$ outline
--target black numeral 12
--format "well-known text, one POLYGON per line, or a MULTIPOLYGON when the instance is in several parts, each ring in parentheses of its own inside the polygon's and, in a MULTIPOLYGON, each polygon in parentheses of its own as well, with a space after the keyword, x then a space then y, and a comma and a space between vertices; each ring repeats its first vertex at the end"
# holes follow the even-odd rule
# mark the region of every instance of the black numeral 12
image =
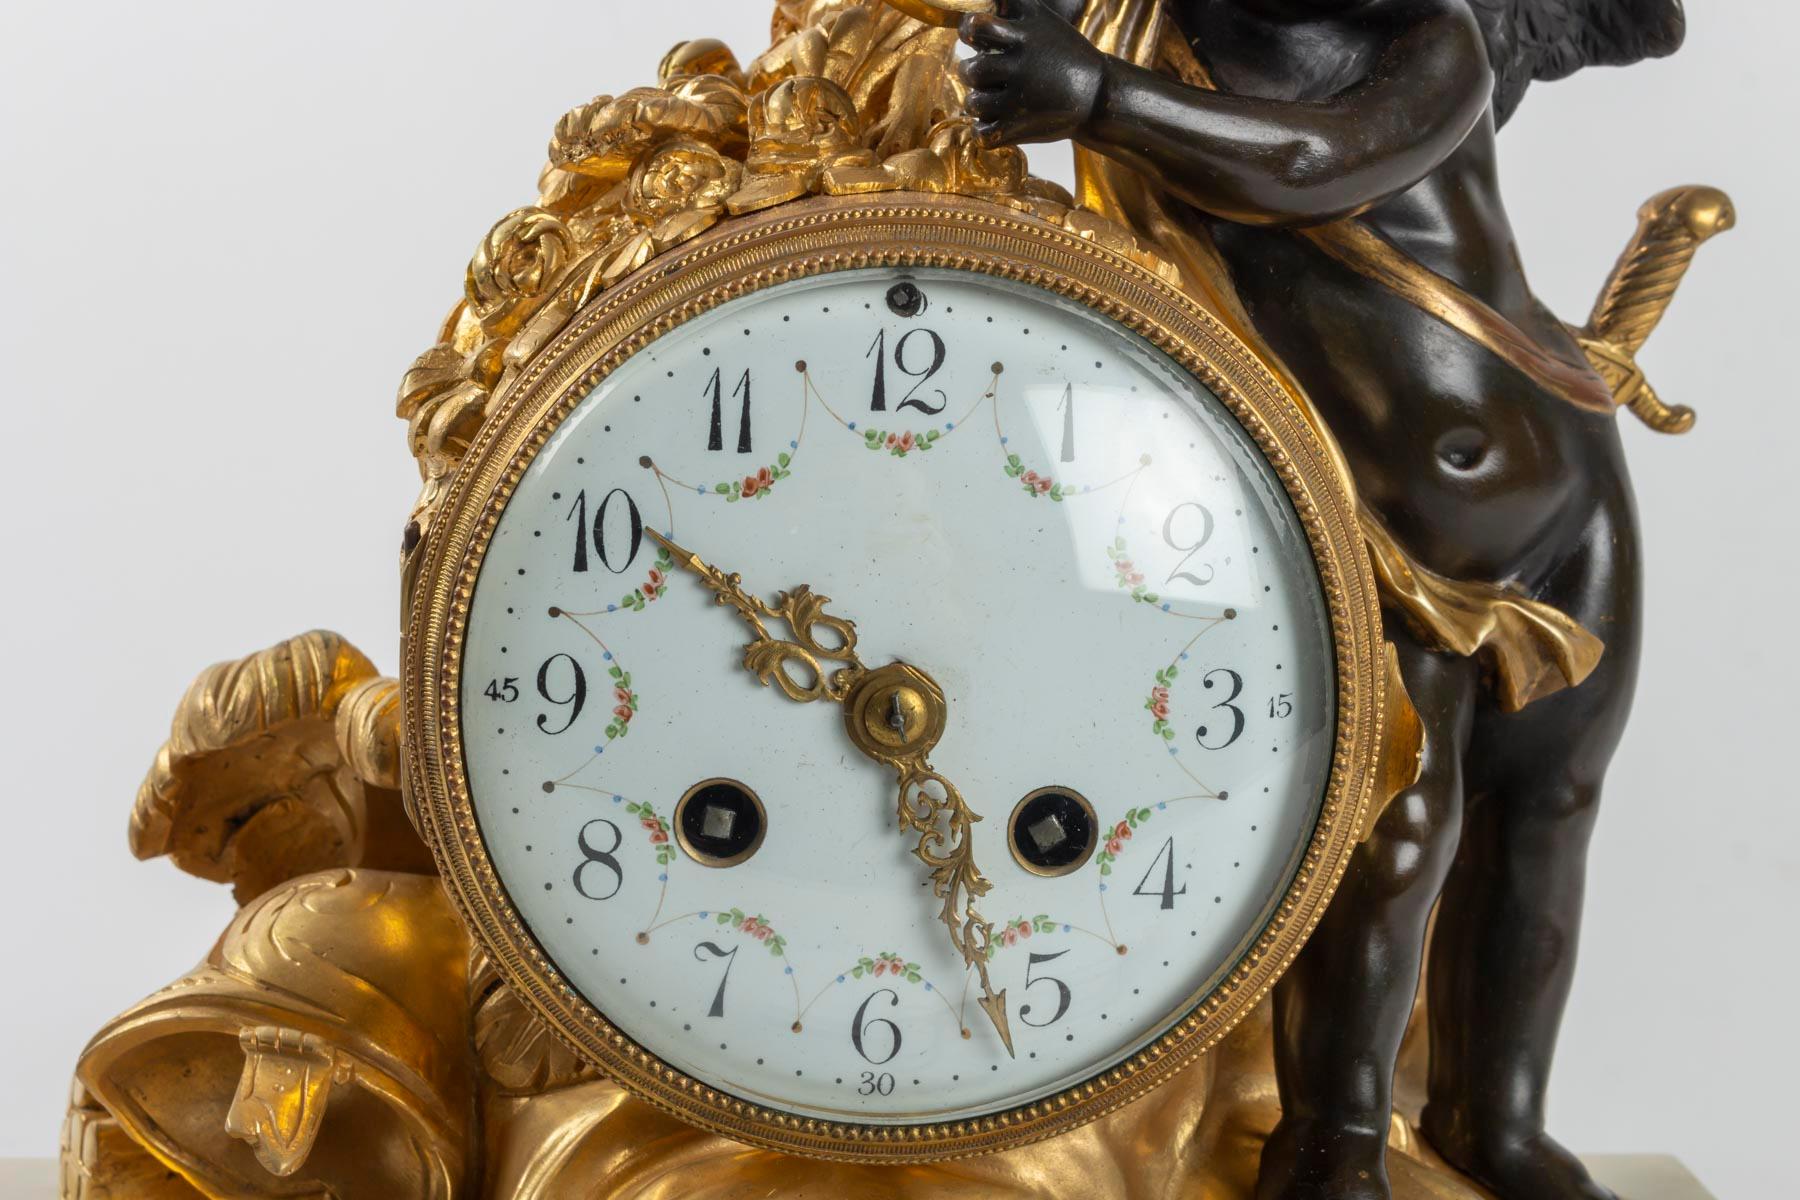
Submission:
MULTIPOLYGON (((917 398, 916 394, 941 370, 947 358, 947 347, 942 337, 932 330, 916 327, 898 340, 893 351, 893 363, 901 373, 917 381, 896 406, 896 410, 913 408, 932 416, 942 413, 948 405, 947 394, 940 389, 934 389, 939 402, 934 407, 917 398), (922 337, 930 344, 930 362, 922 366, 917 361, 922 355, 920 351, 912 351, 910 366, 908 348, 922 337)), ((875 413, 888 411, 886 332, 883 328, 865 357, 876 359, 876 364, 870 410, 875 413)))

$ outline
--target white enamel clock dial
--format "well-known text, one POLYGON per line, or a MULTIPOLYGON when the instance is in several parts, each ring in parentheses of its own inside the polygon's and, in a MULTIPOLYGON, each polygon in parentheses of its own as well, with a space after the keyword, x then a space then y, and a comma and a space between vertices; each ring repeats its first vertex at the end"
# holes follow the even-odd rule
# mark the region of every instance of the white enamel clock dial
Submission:
POLYGON ((465 767, 484 846, 514 908, 566 981, 625 1034, 664 1062, 721 1091, 788 1113, 878 1125, 952 1120, 1009 1110, 1073 1086, 1139 1051, 1191 1010, 1261 931, 1290 882, 1318 819, 1333 757, 1336 683, 1330 621, 1308 544, 1284 489, 1227 409, 1157 350, 1086 308, 1024 285, 936 269, 852 271, 780 286, 721 306, 660 338, 612 373, 540 450, 502 513, 475 589, 460 678, 465 767), (980 986, 951 945, 911 836, 898 829, 894 773, 854 750, 835 705, 793 703, 743 669, 748 628, 644 532, 672 537, 765 598, 806 583, 855 625, 866 665, 902 660, 930 673, 948 697, 948 726, 931 759, 980 815, 973 851, 993 890, 978 905, 995 927, 987 967, 1007 998, 1013 1055, 976 1004, 980 986))

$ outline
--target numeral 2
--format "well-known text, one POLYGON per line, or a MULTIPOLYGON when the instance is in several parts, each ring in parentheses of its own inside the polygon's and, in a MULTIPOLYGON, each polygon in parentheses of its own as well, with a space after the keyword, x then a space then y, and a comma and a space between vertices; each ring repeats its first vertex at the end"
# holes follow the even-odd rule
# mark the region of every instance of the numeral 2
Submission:
POLYGON ((1209 543, 1215 532, 1215 518, 1209 509, 1196 502, 1188 502, 1174 508, 1166 518, 1163 529, 1163 539, 1170 548, 1185 555, 1164 582, 1171 583, 1178 579, 1187 581, 1199 586, 1210 584, 1217 573, 1211 565, 1205 565, 1206 575, 1202 578, 1184 569, 1191 560, 1209 543), (1198 513, 1202 523, 1200 537, 1190 545, 1179 544, 1176 540, 1175 523, 1182 513, 1191 509, 1198 513))

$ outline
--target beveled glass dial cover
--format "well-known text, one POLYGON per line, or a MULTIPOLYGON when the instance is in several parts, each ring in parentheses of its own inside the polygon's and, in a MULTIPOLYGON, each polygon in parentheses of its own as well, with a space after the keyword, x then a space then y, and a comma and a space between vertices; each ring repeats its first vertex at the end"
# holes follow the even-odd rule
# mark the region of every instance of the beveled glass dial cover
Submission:
POLYGON ((875 1124, 941 1121, 1000 1112, 1064 1090, 1129 1057, 1189 1012, 1265 926, 1311 838, 1331 771, 1336 680, 1329 616, 1309 546, 1281 483, 1225 407, 1157 350, 1094 312, 1051 293, 966 272, 858 270, 782 285, 726 304, 662 337, 622 365, 556 430, 519 483, 496 528, 473 597, 460 680, 467 777, 484 845, 513 906, 568 982, 638 1045, 712 1088, 794 1114, 875 1124), (897 824, 895 772, 856 752, 836 705, 793 703, 743 667, 750 629, 648 534, 665 533, 766 600, 806 584, 855 627, 865 665, 904 661, 927 673, 947 697, 947 728, 930 761, 979 814, 973 856, 993 889, 976 904, 995 927, 986 965, 1006 1000, 1014 1053, 977 1005, 979 984, 948 939, 925 869, 897 824))

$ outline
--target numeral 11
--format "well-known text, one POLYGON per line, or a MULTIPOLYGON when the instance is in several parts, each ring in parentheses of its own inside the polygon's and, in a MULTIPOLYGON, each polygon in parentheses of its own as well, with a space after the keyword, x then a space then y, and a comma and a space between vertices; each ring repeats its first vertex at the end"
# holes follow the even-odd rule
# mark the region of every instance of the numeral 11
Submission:
MULTIPOLYGON (((751 402, 752 398, 751 372, 746 369, 732 394, 733 398, 742 397, 737 446, 738 454, 752 453, 751 402)), ((722 425, 723 389, 722 369, 715 369, 706 390, 712 401, 708 447, 708 451, 722 451, 724 446, 722 425)))

